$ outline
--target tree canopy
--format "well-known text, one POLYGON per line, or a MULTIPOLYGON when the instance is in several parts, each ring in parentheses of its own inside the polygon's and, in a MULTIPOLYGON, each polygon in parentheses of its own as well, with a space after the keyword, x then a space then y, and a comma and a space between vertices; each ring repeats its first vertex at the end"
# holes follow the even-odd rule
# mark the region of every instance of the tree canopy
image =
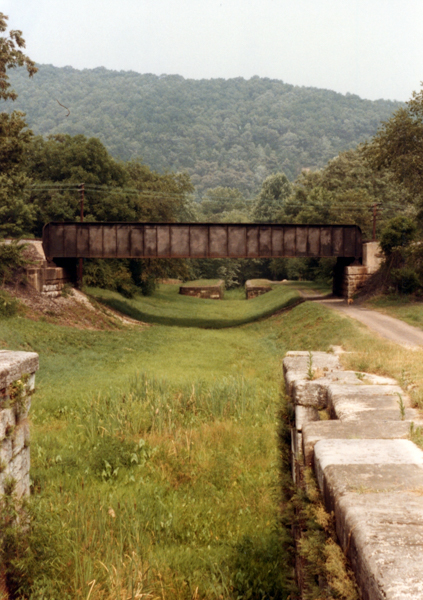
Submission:
POLYGON ((389 101, 370 101, 325 90, 295 86, 269 78, 192 80, 177 76, 161 76, 103 69, 79 70, 69 67, 57 68, 50 65, 39 65, 39 72, 33 80, 27 79, 25 70, 15 69, 12 74, 14 84, 19 89, 18 108, 26 112, 29 125, 36 134, 44 135, 66 133, 72 136, 79 134, 99 138, 115 159, 132 160, 140 157, 152 170, 162 173, 169 171, 188 173, 199 197, 208 189, 220 187, 238 188, 245 198, 251 199, 257 194, 264 179, 277 172, 282 172, 293 182, 303 168, 319 169, 340 152, 353 148, 375 134, 381 121, 388 119, 401 104, 389 101), (57 100, 69 108, 70 114, 58 104, 57 100))
MULTIPOLYGON (((0 36, 0 99, 6 100, 8 99, 15 100, 17 96, 16 92, 12 89, 9 79, 8 70, 17 67, 25 67, 30 77, 36 73, 37 69, 34 62, 25 55, 22 48, 25 48, 25 41, 20 30, 10 30, 8 34, 0 36)), ((8 17, 0 12, 0 33, 4 33, 8 30, 7 23, 8 17)))

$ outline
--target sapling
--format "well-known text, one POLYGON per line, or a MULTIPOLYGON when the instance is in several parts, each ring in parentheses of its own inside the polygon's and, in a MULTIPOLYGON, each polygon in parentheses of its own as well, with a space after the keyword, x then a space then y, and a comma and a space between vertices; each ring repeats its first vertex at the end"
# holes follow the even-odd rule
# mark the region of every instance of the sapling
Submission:
POLYGON ((312 367, 313 357, 312 358, 312 353, 313 352, 309 351, 308 355, 308 367, 307 376, 309 381, 313 380, 314 376, 314 371, 312 367))
POLYGON ((401 420, 404 420, 405 418, 405 407, 402 396, 400 393, 397 393, 399 399, 398 402, 399 408, 400 410, 401 420))

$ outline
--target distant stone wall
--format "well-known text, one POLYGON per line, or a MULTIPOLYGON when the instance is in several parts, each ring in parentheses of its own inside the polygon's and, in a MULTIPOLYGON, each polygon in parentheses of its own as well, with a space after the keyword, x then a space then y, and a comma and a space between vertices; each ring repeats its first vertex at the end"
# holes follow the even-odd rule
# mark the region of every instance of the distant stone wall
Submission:
MULTIPOLYGON (((292 428, 292 473, 297 486, 305 487, 304 469, 308 467, 313 469, 327 512, 333 514, 339 544, 350 562, 363 600, 413 600, 423 597, 423 580, 421 567, 423 560, 423 451, 410 441, 410 431, 423 424, 421 413, 410 407, 409 398, 394 379, 369 374, 343 370, 337 355, 321 352, 302 352, 288 352, 283 362, 286 389, 295 410, 295 421, 292 428)), ((301 572, 296 577, 301 582, 301 572)))
POLYGON ((257 280, 247 280, 245 284, 246 298, 247 300, 252 299, 271 291, 272 289, 270 282, 268 284, 264 283, 258 283, 257 280))
POLYGON ((29 494, 30 486, 29 470, 30 466, 29 431, 28 415, 31 403, 31 396, 34 390, 35 380, 35 373, 38 369, 39 363, 37 353, 15 352, 1 349, 0 354, 0 496, 12 486, 17 497, 21 498, 29 494))
POLYGON ((216 285, 193 286, 185 285, 181 286, 179 290, 180 294, 199 298, 208 299, 223 299, 224 295, 224 281, 220 280, 216 285))

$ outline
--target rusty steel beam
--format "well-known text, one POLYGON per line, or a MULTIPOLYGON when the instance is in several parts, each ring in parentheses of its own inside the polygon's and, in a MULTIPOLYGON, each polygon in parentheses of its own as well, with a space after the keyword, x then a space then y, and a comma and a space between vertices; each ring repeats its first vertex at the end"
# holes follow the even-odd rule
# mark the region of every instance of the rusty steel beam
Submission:
POLYGON ((66 222, 46 224, 43 230, 43 248, 48 259, 61 258, 260 258, 293 257, 347 257, 362 258, 362 237, 360 227, 353 225, 295 225, 273 224, 214 224, 192 223, 133 223, 125 222, 93 223, 66 222))

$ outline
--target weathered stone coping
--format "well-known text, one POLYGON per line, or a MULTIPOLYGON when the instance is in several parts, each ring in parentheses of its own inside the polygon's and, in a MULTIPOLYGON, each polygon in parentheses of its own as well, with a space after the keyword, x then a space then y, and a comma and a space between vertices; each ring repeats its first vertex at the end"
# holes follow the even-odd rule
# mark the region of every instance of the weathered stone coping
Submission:
POLYGON ((293 475, 300 481, 303 466, 313 467, 327 511, 333 511, 339 543, 350 560, 363 600, 416 600, 423 597, 423 452, 409 440, 410 428, 423 424, 420 413, 411 407, 408 397, 395 380, 364 373, 343 370, 336 355, 322 353, 290 352, 284 360, 284 371, 287 390, 295 406, 296 420, 292 438, 293 458, 293 475), (325 408, 333 420, 320 421, 319 412, 325 408), (314 371, 315 380, 307 378, 314 371))
POLYGON ((0 495, 4 494, 10 483, 14 483, 14 490, 18 498, 29 494, 30 481, 29 476, 30 460, 28 415, 31 403, 31 398, 35 383, 35 374, 39 366, 37 353, 21 352, 14 352, 6 350, 0 350, 0 495))

